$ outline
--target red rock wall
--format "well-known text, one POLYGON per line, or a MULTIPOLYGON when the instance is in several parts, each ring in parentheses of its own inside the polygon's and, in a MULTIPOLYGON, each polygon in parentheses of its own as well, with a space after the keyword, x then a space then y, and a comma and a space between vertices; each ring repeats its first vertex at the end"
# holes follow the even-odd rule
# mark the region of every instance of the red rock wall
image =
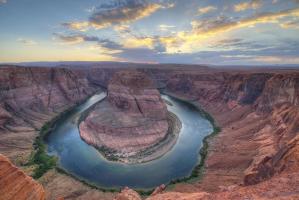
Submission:
POLYGON ((14 161, 23 153, 30 154, 32 144, 37 132, 36 130, 40 129, 44 123, 68 108, 85 99, 97 90, 96 86, 91 85, 87 79, 87 73, 81 70, 75 70, 73 71, 65 69, 36 68, 14 67, 0 67, 0 148, 0 152, 6 155, 14 161))
POLYGON ((10 162, 7 158, 0 154, 0 200, 44 200, 45 198, 45 192, 42 186, 16 167, 10 162))
MULTIPOLYGON (((228 172, 222 171, 226 169, 233 173, 229 182, 236 183, 241 182, 239 177, 243 177, 244 184, 254 184, 271 177, 276 173, 290 169, 299 168, 298 157, 291 158, 290 154, 297 154, 298 147, 296 142, 291 142, 299 133, 298 107, 299 97, 299 73, 280 72, 266 73, 244 72, 211 72, 207 73, 183 73, 175 75, 168 80, 167 91, 196 101, 214 116, 221 127, 223 131, 212 142, 212 149, 222 147, 222 152, 212 152, 207 161, 207 168, 214 168, 213 173, 223 174, 224 179, 227 180, 228 172), (230 152, 230 159, 219 159, 226 157, 226 152, 230 152)), ((209 177, 211 183, 212 177, 209 177)))

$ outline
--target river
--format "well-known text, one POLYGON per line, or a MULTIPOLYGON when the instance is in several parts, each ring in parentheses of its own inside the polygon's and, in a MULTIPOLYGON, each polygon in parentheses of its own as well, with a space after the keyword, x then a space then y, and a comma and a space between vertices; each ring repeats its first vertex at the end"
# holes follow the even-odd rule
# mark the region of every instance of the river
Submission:
POLYGON ((100 93, 91 97, 85 102, 77 107, 55 125, 55 129, 48 135, 45 141, 48 146, 48 154, 59 157, 58 166, 66 171, 82 180, 100 187, 107 188, 117 188, 126 186, 136 189, 150 189, 169 182, 174 179, 185 177, 190 175, 193 169, 198 163, 200 159, 199 153, 204 137, 211 133, 213 130, 212 124, 201 116, 199 111, 189 104, 180 100, 163 94, 162 98, 168 100, 173 105, 167 105, 168 110, 176 114, 182 123, 182 127, 177 141, 171 150, 161 157, 155 160, 146 163, 136 164, 127 164, 109 161, 104 157, 93 147, 87 144, 80 138, 78 126, 78 121, 82 113, 96 103, 102 100, 106 97, 106 93, 100 93))

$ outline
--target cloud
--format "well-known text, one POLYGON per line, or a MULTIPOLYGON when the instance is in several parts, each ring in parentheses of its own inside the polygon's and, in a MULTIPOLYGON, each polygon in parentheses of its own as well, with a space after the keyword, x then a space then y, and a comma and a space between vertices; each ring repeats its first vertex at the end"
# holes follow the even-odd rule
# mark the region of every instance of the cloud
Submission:
POLYGON ((125 24, 119 24, 121 25, 114 26, 114 30, 118 31, 120 33, 131 33, 131 30, 129 25, 125 24))
POLYGON ((94 27, 98 28, 102 28, 113 25, 117 24, 128 23, 141 19, 148 16, 163 7, 159 4, 155 4, 141 3, 137 1, 127 1, 127 3, 118 7, 117 7, 110 9, 104 10, 100 9, 93 13, 91 17, 90 16, 89 21, 94 27))
MULTIPOLYGON (((271 63, 270 57, 288 57, 294 59, 298 54, 298 48, 289 45, 295 41, 284 42, 276 41, 272 43, 254 41, 247 39, 227 37, 234 35, 230 31, 251 27, 257 24, 263 24, 270 23, 278 25, 285 28, 291 28, 296 24, 296 20, 299 16, 299 8, 295 8, 276 12, 261 13, 242 18, 221 16, 212 18, 206 18, 203 20, 196 20, 191 23, 192 27, 190 30, 185 30, 177 32, 164 32, 163 35, 143 35, 135 30, 131 30, 129 23, 124 22, 112 23, 114 30, 118 31, 119 37, 118 41, 113 41, 83 34, 77 34, 65 35, 55 34, 56 38, 65 43, 72 44, 87 43, 93 51, 98 51, 105 55, 110 55, 121 60, 140 61, 144 61, 151 62, 155 61, 164 62, 182 62, 225 63, 242 61, 256 63, 260 62, 271 63), (289 44, 286 46, 282 45, 289 44)), ((161 24, 156 27, 161 30, 168 30, 175 27, 173 25, 161 24)), ((287 59, 280 59, 279 62, 287 62, 287 59)), ((109 9, 107 6, 100 9, 109 9)))
POLYGON ((17 41, 27 46, 29 46, 38 45, 36 44, 38 43, 33 40, 21 38, 18 38, 17 41))
POLYGON ((157 53, 164 53, 166 50, 165 46, 161 41, 159 36, 145 36, 141 37, 135 36, 130 36, 132 37, 125 38, 123 42, 122 42, 124 49, 136 49, 145 48, 150 49, 156 52, 157 53))
POLYGON ((285 17, 292 16, 298 17, 299 15, 299 8, 294 8, 296 9, 291 9, 285 10, 278 12, 263 13, 252 16, 253 17, 244 18, 240 20, 233 20, 232 18, 224 17, 224 16, 213 19, 202 21, 195 21, 192 23, 193 27, 193 30, 197 32, 214 33, 222 32, 240 28, 247 27, 257 24, 262 23, 278 23, 280 19, 285 17))
POLYGON ((66 28, 83 31, 91 27, 97 29, 107 28, 107 27, 111 26, 124 24, 128 24, 141 19, 149 16, 155 12, 161 9, 169 8, 174 6, 174 4, 150 3, 145 2, 147 1, 139 0, 127 0, 123 1, 119 1, 115 3, 111 4, 103 4, 99 7, 96 8, 87 21, 78 22, 69 22, 61 24, 66 27, 66 28))
POLYGON ((89 13, 91 13, 95 12, 96 8, 96 6, 92 6, 92 7, 86 9, 85 11, 89 13))
POLYGON ((175 53, 180 52, 182 53, 195 52, 202 48, 204 48, 211 42, 215 41, 215 36, 220 36, 227 32, 243 28, 251 27, 257 24, 268 23, 274 23, 279 24, 281 19, 283 19, 286 17, 299 17, 299 8, 294 9, 290 9, 277 12, 262 13, 245 18, 241 19, 237 19, 229 17, 222 16, 203 20, 198 20, 191 23, 192 27, 192 31, 182 31, 173 36, 165 37, 161 37, 160 40, 165 46, 167 50, 167 53, 175 53))
POLYGON ((87 31, 89 26, 90 26, 89 22, 65 22, 67 23, 62 23, 62 26, 67 27, 65 28, 76 30, 83 31, 87 31))
POLYGON ((56 38, 63 42, 63 43, 70 44, 77 44, 87 42, 94 42, 101 46, 102 47, 109 49, 121 49, 122 47, 122 45, 108 39, 101 39, 95 36, 90 36, 82 34, 65 35, 57 33, 54 33, 55 38, 56 38))
POLYGON ((258 51, 267 50, 272 48, 274 47, 269 47, 269 45, 264 45, 260 43, 251 41, 246 41, 245 39, 237 38, 234 38, 230 39, 225 39, 219 40, 209 46, 210 47, 213 49, 218 49, 224 51, 230 50, 249 51, 258 51))
POLYGON ((261 7, 262 5, 262 0, 252 0, 249 2, 243 2, 235 5, 234 8, 235 11, 238 12, 244 11, 250 9, 257 9, 261 7))
POLYGON ((280 24, 281 27, 287 29, 291 28, 296 29, 298 29, 299 27, 299 20, 297 19, 298 20, 288 21, 284 22, 280 24))
POLYGON ((215 42, 215 44, 212 44, 211 47, 213 48, 230 49, 239 49, 244 47, 249 48, 247 47, 251 45, 251 43, 249 42, 245 42, 244 39, 236 38, 232 38, 234 39, 223 39, 215 42))
POLYGON ((130 37, 132 38, 128 38, 124 40, 124 43, 123 41, 125 47, 129 48, 133 48, 146 47, 150 49, 153 49, 154 47, 154 38, 148 37, 130 37))
POLYGON ((0 5, 8 2, 7 1, 7 0, 0 0, 0 5))
POLYGON ((159 30, 162 31, 168 31, 170 29, 175 28, 175 26, 171 25, 162 24, 160 25, 159 26, 159 30))
POLYGON ((198 10, 199 14, 204 14, 217 10, 217 8, 213 6, 206 6, 208 7, 199 8, 198 10))

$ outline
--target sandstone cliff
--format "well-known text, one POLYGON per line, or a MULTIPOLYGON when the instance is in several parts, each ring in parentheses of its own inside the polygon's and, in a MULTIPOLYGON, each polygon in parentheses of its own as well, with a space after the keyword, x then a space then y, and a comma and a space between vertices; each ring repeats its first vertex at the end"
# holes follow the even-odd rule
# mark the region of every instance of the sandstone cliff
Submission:
POLYGON ((217 190, 221 184, 225 185, 236 184, 244 184, 246 185, 255 184, 271 177, 275 174, 284 171, 292 171, 299 169, 298 158, 298 146, 297 139, 299 131, 298 111, 299 89, 299 73, 279 72, 264 73, 250 72, 226 72, 213 71, 215 72, 193 73, 179 73, 170 78, 166 90, 173 94, 192 100, 212 114, 215 118, 217 122, 222 128, 222 132, 210 141, 209 154, 206 163, 206 174, 198 187, 211 191, 217 190))
MULTIPOLYGON (((86 99, 89 96, 96 92, 99 88, 90 83, 87 72, 82 70, 74 70, 54 68, 38 68, 7 66, 1 66, 0 71, 0 153, 9 158, 11 162, 18 166, 22 166, 27 163, 33 150, 33 144, 35 139, 39 134, 39 130, 44 123, 52 119, 60 114, 67 109, 86 99)), ((67 196, 73 193, 78 194, 84 187, 86 191, 86 187, 81 183, 56 172, 51 169, 51 173, 56 174, 50 179, 42 177, 48 181, 42 182, 45 187, 47 199, 55 199, 62 194, 67 196), (57 185, 56 180, 60 180, 58 189, 52 185, 57 185), (72 185, 71 190, 67 185, 72 185)), ((25 182, 18 183, 10 181, 12 185, 6 182, 11 188, 11 194, 13 194, 14 188, 13 184, 17 186, 15 190, 25 182)), ((31 175, 33 169, 30 167, 22 167, 26 173, 31 175)), ((24 187, 24 193, 29 192, 33 193, 30 187, 24 187)), ((104 196, 99 192, 94 192, 99 196, 104 196)), ((0 192, 0 199, 4 193, 0 192)), ((7 171, 7 177, 10 177, 7 171)), ((0 182, 2 181, 0 176, 0 182)))
POLYGON ((161 140, 166 137, 168 130, 167 111, 166 106, 161 98, 159 93, 151 79, 141 72, 129 70, 130 71, 122 71, 115 73, 109 82, 108 89, 108 99, 98 104, 82 123, 80 125, 80 135, 86 142, 99 148, 103 148, 110 149, 110 155, 119 156, 125 158, 133 156, 157 143, 161 140))
POLYGON ((73 71, 64 69, 34 68, 26 68, 9 66, 0 68, 0 151, 15 162, 23 162, 32 150, 32 144, 34 139, 37 135, 37 131, 41 128, 44 123, 61 113, 61 112, 85 99, 98 89, 90 84, 86 77, 86 72, 78 70, 73 71))
POLYGON ((42 186, 24 173, 24 172, 20 170, 11 163, 7 158, 0 154, 0 200, 44 200, 45 198, 45 192, 42 186))

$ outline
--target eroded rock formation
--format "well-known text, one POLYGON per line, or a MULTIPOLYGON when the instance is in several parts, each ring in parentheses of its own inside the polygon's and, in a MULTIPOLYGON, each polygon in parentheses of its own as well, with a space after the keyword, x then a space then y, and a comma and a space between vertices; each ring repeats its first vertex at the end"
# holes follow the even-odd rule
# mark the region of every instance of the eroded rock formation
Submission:
POLYGON ((117 157, 119 156, 125 159, 121 161, 130 162, 129 160, 125 160, 128 157, 134 156, 140 152, 156 144, 167 136, 168 130, 167 108, 153 82, 147 75, 137 71, 130 70, 128 71, 121 71, 114 74, 109 83, 108 88, 108 97, 106 101, 99 103, 80 125, 80 135, 86 142, 98 148, 110 149, 110 158, 112 154, 117 157))
POLYGON ((85 99, 96 91, 97 88, 89 84, 84 71, 72 71, 64 69, 30 68, 11 67, 0 67, 0 131, 1 135, 0 140, 0 152, 7 156, 15 162, 23 161, 22 155, 27 156, 31 153, 33 141, 38 131, 42 126, 46 122, 77 103, 85 99))
POLYGON ((218 124, 222 129, 221 133, 210 141, 209 154, 206 163, 206 173, 201 183, 198 187, 210 191, 218 190, 220 185, 242 184, 249 185, 258 183, 284 171, 292 172, 299 169, 298 160, 298 146, 297 139, 299 131, 298 109, 299 91, 299 73, 287 72, 258 73, 254 72, 232 72, 210 72, 189 74, 185 73, 178 74, 169 80, 167 90, 176 95, 193 100, 196 103, 212 114, 215 118, 218 124))
POLYGON ((11 163, 7 158, 0 154, 0 200, 44 200, 45 198, 45 192, 42 186, 24 173, 24 172, 20 170, 11 163))

